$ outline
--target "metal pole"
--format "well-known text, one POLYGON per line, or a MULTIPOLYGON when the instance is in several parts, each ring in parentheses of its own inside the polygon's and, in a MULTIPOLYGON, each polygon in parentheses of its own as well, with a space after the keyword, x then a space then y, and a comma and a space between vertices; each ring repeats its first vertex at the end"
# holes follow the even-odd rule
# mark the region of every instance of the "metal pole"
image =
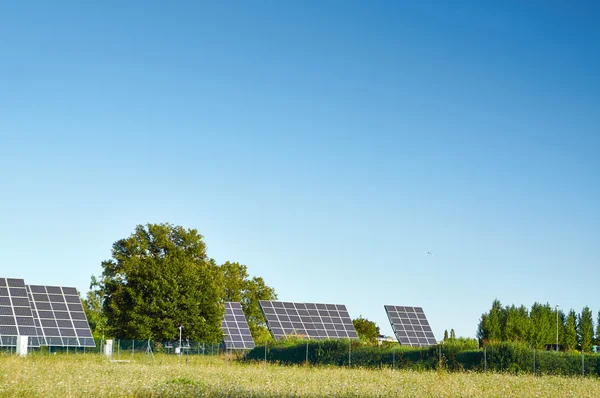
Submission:
POLYGON ((351 366, 351 340, 349 340, 349 358, 348 356, 349 362, 349 369, 351 366))
POLYGON ((536 351, 534 347, 533 352, 533 374, 535 377, 536 369, 536 351))
POLYGON ((393 362, 393 370, 395 367, 395 346, 392 350, 393 362))
POLYGON ((118 339, 118 345, 117 343, 118 353, 118 359, 120 359, 120 339, 118 339))
POLYGON ((487 372, 487 347, 484 347, 484 371, 487 372))
POLYGON ((584 351, 582 346, 582 380, 584 377, 584 351))
POLYGON ((558 333, 558 309, 559 305, 556 305, 556 351, 558 351, 559 340, 558 333))
POLYGON ((267 343, 265 340, 265 345, 264 360, 265 366, 266 368, 267 360, 267 343))
POLYGON ((307 340, 306 347, 305 364, 308 368, 308 354, 309 344, 307 340))
POLYGON ((132 358, 134 357, 134 353, 135 339, 133 339, 132 342, 132 358))

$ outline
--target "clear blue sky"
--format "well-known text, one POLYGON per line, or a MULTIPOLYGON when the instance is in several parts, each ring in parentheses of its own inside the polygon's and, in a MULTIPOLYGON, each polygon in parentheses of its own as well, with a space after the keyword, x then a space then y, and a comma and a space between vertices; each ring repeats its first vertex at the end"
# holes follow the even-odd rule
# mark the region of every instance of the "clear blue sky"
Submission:
POLYGON ((25 278, 28 283, 72 285, 85 292, 92 274, 101 274, 100 262, 110 257, 111 243, 130 234, 138 223, 168 222, 199 230, 205 236, 209 255, 219 261, 239 261, 276 288, 281 300, 346 303, 352 316, 362 315, 377 322, 385 333, 391 334, 383 304, 423 306, 438 339, 451 327, 460 335, 474 336, 480 315, 490 307, 493 300, 530 306, 536 300, 579 310, 586 304, 600 311, 598 290, 600 233, 600 10, 594 2, 533 1, 481 2, 279 2, 58 1, 0 3, 0 276, 25 278))

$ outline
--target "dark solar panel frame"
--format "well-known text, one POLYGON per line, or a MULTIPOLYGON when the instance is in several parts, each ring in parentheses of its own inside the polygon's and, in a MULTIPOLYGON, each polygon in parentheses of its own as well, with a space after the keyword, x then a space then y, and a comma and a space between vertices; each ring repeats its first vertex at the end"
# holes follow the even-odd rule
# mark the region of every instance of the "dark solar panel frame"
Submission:
POLYGON ((31 300, 33 316, 41 345, 51 346, 74 347, 96 347, 77 289, 70 287, 65 287, 34 285, 28 285, 27 289, 31 300))
POLYGON ((225 316, 222 322, 222 327, 224 334, 224 344, 226 349, 253 349, 255 346, 249 327, 240 302, 225 302, 225 316))
POLYGON ((358 339, 358 335, 345 305, 336 304, 302 303, 260 300, 259 302, 268 327, 274 339, 281 339, 292 336, 323 340, 324 339, 358 339))
POLYGON ((0 346, 16 346, 17 336, 29 336, 28 343, 28 347, 39 347, 39 342, 33 315, 31 309, 26 287, 23 279, 9 278, 0 278, 0 346))
POLYGON ((425 347, 438 344, 422 308, 420 307, 401 306, 385 305, 385 309, 391 325, 397 339, 400 344, 404 346, 425 347))

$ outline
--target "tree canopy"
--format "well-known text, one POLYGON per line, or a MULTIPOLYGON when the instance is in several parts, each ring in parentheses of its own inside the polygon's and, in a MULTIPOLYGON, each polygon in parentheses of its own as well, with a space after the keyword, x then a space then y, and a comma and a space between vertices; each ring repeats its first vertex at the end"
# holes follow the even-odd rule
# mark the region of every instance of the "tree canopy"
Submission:
POLYGON ((98 285, 103 294, 103 312, 106 317, 107 327, 115 337, 140 339, 171 340, 178 336, 179 326, 183 326, 184 336, 193 340, 218 341, 222 339, 221 323, 224 315, 223 299, 225 290, 223 276, 218 265, 206 256, 206 247, 202 236, 195 230, 167 224, 138 225, 130 236, 113 243, 112 258, 101 263, 103 271, 98 285))
POLYGON ((380 333, 380 329, 374 322, 360 316, 359 318, 353 320, 353 324, 360 339, 364 341, 375 342, 380 333))
POLYGON ((579 343, 581 349, 586 352, 591 350, 593 345, 594 337, 593 320, 593 316, 592 312, 588 306, 585 306, 582 311, 579 317, 578 327, 578 331, 579 343))
POLYGON ((535 348, 542 349, 549 345, 555 345, 558 332, 558 342, 566 350, 583 349, 589 351, 594 340, 593 317, 592 311, 586 306, 578 316, 572 309, 567 315, 562 311, 547 304, 534 303, 529 312, 525 306, 517 307, 513 305, 504 307, 495 299, 489 312, 482 314, 478 327, 477 337, 484 343, 492 341, 513 341, 527 344, 535 348))

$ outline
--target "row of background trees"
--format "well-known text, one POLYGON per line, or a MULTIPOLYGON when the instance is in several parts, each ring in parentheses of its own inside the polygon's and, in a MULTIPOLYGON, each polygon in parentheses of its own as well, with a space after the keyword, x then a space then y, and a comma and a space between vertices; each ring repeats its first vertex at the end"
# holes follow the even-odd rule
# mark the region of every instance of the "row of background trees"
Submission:
MULTIPOLYGON (((179 327, 183 325, 184 337, 194 341, 219 342, 223 337, 221 326, 224 314, 223 301, 240 302, 255 342, 259 344, 271 339, 258 300, 277 300, 275 289, 267 285, 262 277, 251 277, 246 266, 237 262, 226 262, 220 265, 207 256, 205 243, 198 230, 167 224, 138 225, 130 236, 113 243, 112 258, 101 263, 103 273, 98 277, 92 276, 90 290, 83 301, 91 329, 96 337, 103 335, 124 339, 175 340, 179 335, 179 327)), ((477 338, 484 344, 489 342, 512 341, 524 343, 539 349, 556 342, 556 311, 550 305, 535 303, 530 310, 523 306, 503 306, 495 299, 489 312, 483 314, 478 326, 477 338)), ((586 306, 579 315, 572 309, 568 314, 558 311, 559 329, 559 344, 567 350, 582 349, 589 352, 593 344, 600 344, 600 311, 595 334, 592 311, 586 306)), ((379 333, 377 325, 361 316, 352 322, 362 340, 374 343, 379 333)), ((457 341, 452 329, 450 336, 445 332, 444 341, 457 341)), ((470 345, 469 338, 463 342, 470 345)))
POLYGON ((477 336, 482 343, 508 341, 524 343, 538 349, 542 349, 549 345, 556 345, 557 321, 558 314, 558 343, 566 351, 576 350, 591 351, 593 344, 600 345, 600 311, 599 311, 595 331, 594 326, 593 314, 588 306, 584 307, 581 312, 577 313, 572 309, 566 314, 560 309, 554 308, 547 304, 534 303, 530 310, 524 306, 517 307, 513 305, 503 307, 499 300, 495 300, 490 310, 482 315, 478 327, 477 336))

